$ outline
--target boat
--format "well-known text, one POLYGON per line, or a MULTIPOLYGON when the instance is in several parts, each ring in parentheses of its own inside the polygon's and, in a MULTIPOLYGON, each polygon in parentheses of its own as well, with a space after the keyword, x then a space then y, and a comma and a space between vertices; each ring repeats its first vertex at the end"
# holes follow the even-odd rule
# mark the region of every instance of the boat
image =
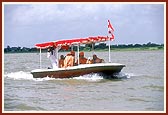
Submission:
POLYGON ((87 74, 94 73, 101 73, 105 75, 114 75, 112 74, 117 73, 121 71, 121 70, 125 65, 117 63, 100 63, 96 64, 83 64, 76 66, 64 68, 52 69, 37 69, 32 71, 31 73, 32 73, 34 78, 41 78, 45 77, 58 78, 67 78, 76 77, 87 74))
POLYGON ((98 36, 94 37, 78 38, 64 40, 60 40, 49 42, 37 44, 34 46, 39 49, 40 49, 40 68, 38 69, 32 70, 31 73, 32 74, 34 78, 42 78, 46 77, 55 78, 67 78, 78 77, 82 75, 93 73, 99 73, 107 75, 111 75, 111 76, 116 73, 119 73, 125 65, 124 64, 116 63, 112 63, 110 60, 110 44, 109 47, 109 62, 105 63, 86 64, 79 64, 75 66, 64 68, 56 68, 52 69, 44 68, 41 67, 41 49, 45 49, 50 47, 54 47, 56 50, 57 56, 58 58, 59 49, 63 49, 67 47, 64 46, 72 46, 77 45, 78 57, 78 61, 79 59, 79 46, 82 44, 90 44, 102 42, 110 41, 114 39, 114 36, 110 37, 106 36, 98 36))

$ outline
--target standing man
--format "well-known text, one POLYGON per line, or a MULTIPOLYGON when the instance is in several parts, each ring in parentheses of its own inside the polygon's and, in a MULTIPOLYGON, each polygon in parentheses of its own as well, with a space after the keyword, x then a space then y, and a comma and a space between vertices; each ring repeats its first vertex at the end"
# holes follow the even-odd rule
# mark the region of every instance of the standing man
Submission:
POLYGON ((47 54, 47 58, 49 58, 52 66, 52 69, 58 68, 57 63, 56 56, 55 55, 55 51, 53 47, 50 47, 48 50, 47 54))

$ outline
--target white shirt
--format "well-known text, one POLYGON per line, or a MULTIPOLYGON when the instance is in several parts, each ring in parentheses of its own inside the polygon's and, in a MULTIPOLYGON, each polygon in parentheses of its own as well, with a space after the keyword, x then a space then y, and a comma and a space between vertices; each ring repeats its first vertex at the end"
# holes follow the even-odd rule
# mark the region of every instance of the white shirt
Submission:
POLYGON ((52 52, 47 52, 47 58, 49 58, 53 69, 58 68, 57 63, 57 62, 54 50, 53 51, 53 55, 52 52))

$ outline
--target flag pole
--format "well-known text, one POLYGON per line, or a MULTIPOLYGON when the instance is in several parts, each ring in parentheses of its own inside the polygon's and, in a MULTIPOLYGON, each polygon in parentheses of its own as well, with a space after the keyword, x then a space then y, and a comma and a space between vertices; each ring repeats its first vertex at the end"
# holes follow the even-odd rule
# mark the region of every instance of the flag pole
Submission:
POLYGON ((110 46, 110 42, 109 31, 109 19, 108 22, 108 32, 107 36, 109 40, 109 45, 108 43, 109 47, 109 53, 108 51, 109 59, 109 64, 111 61, 111 57, 110 53, 111 55, 110 48, 111 50, 110 46))
MULTIPOLYGON (((111 33, 115 30, 114 29, 111 24, 109 19, 108 22, 108 35, 111 34, 112 35, 112 39, 114 39, 113 33, 111 33)), ((111 62, 111 58, 110 51, 111 51, 110 44, 110 38, 111 37, 107 36, 109 40, 109 64, 111 62)))

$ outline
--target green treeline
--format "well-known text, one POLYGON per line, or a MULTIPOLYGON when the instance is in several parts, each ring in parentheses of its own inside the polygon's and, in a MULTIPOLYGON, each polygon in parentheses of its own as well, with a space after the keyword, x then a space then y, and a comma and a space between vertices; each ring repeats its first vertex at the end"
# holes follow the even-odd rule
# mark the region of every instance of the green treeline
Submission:
MULTIPOLYGON (((126 44, 113 45, 109 46, 111 47, 111 50, 155 50, 162 49, 164 48, 164 44, 157 44, 149 42, 150 43, 144 44, 130 44, 126 45, 126 44)), ((22 47, 14 47, 6 46, 8 47, 4 48, 4 53, 28 53, 39 52, 39 49, 35 48, 36 47, 30 48, 24 47, 20 48, 22 47)), ((104 43, 100 43, 96 45, 95 44, 91 44, 81 45, 80 47, 80 51, 91 51, 93 48, 93 46, 95 51, 99 51, 103 50, 104 51, 108 50, 108 46, 109 48, 108 44, 104 43)), ((77 46, 73 46, 73 50, 76 51, 77 51, 77 46)), ((48 50, 46 49, 42 49, 42 52, 46 52, 48 50)), ((68 51, 72 50, 71 49, 70 47, 68 51)), ((60 51, 65 51, 61 49, 60 51)))

